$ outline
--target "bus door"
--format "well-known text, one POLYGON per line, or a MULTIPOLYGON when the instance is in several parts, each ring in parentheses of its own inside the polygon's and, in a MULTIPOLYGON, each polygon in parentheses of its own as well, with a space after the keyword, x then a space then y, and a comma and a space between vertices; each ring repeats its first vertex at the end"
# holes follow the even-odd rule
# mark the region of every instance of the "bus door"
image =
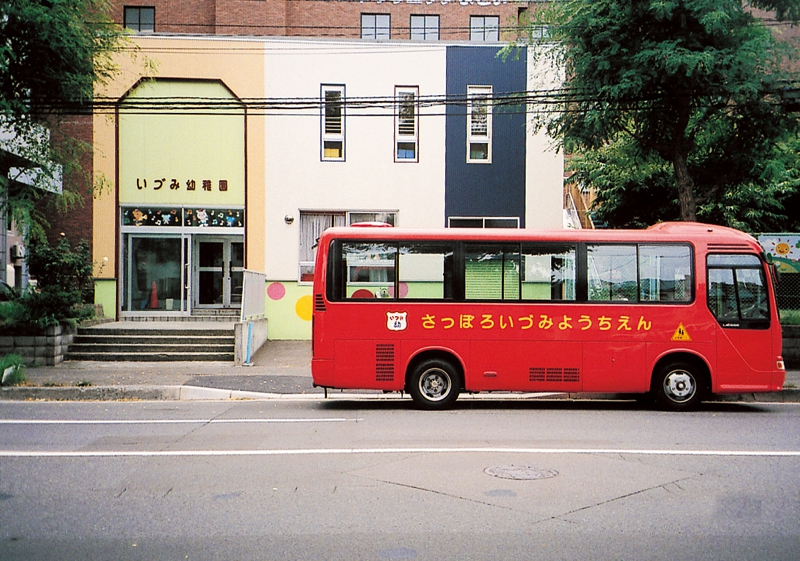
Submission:
POLYGON ((584 309, 575 311, 583 344, 585 377, 583 390, 595 392, 644 392, 650 388, 651 373, 647 365, 647 344, 653 340, 654 329, 663 332, 665 324, 669 331, 687 319, 683 315, 691 302, 693 293, 692 252, 689 244, 666 244, 601 243, 585 245, 585 251, 578 254, 586 260, 579 269, 586 273, 585 294, 579 295, 588 302, 584 309))
POLYGON ((540 243, 520 244, 497 242, 467 242, 464 251, 464 299, 471 304, 464 312, 475 323, 470 349, 470 367, 466 382, 468 390, 564 391, 577 392, 582 390, 582 350, 572 331, 578 327, 571 317, 575 309, 574 304, 566 304, 575 300, 575 243, 540 243))
POLYGON ((763 385, 768 386, 771 380, 762 375, 766 372, 772 372, 775 367, 775 357, 770 326, 770 302, 767 279, 761 258, 753 254, 712 254, 707 256, 708 292, 708 305, 717 322, 717 370, 725 373, 723 388, 732 389, 740 385, 757 386, 763 379, 763 385))

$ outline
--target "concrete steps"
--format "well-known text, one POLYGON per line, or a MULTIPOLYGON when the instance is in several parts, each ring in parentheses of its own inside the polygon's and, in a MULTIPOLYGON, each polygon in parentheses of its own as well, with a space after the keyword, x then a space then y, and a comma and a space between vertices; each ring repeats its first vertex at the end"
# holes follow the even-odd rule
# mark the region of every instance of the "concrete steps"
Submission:
POLYGON ((137 325, 138 322, 119 322, 90 327, 80 327, 66 355, 66 360, 79 361, 119 361, 142 362, 197 361, 234 361, 234 332, 232 324, 189 322, 183 325, 178 322, 148 322, 137 325))

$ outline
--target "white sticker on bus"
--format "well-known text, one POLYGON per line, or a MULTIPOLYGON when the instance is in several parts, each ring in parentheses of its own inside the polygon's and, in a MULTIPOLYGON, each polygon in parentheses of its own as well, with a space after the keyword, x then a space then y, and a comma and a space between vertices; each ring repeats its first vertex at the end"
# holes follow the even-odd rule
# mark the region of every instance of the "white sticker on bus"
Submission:
POLYGON ((407 327, 407 312, 387 312, 387 328, 391 331, 404 331, 407 327))

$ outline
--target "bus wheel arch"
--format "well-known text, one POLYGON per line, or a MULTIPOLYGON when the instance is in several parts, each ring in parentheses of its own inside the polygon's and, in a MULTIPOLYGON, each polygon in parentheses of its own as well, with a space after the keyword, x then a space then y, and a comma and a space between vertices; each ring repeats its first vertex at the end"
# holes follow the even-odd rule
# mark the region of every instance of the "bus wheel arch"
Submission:
POLYGON ((434 350, 421 352, 411 360, 406 371, 405 388, 418 407, 431 410, 448 408, 455 402, 464 385, 464 371, 461 363, 456 356, 446 351, 434 350))
POLYGON ((682 411, 695 409, 711 392, 711 375, 709 367, 703 359, 695 354, 685 353, 672 353, 661 358, 654 367, 651 380, 650 394, 657 404, 665 409, 675 411, 682 411))

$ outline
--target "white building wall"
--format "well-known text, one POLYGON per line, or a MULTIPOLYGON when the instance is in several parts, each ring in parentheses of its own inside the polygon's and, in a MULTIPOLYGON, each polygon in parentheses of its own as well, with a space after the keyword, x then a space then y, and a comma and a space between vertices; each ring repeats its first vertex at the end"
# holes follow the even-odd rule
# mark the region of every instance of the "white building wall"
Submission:
MULTIPOLYGON (((531 107, 529 110, 526 152, 526 228, 545 229, 561 229, 563 225, 563 196, 564 162, 563 151, 557 150, 555 141, 547 136, 543 130, 536 132, 533 120, 535 112, 543 108, 531 107)), ((528 70, 527 89, 532 92, 541 92, 545 90, 559 90, 563 81, 563 71, 553 67, 545 57, 537 57, 535 49, 529 46, 527 65, 528 70)))
POLYGON ((312 102, 311 107, 270 112, 266 120, 265 141, 265 252, 266 273, 270 280, 292 281, 298 278, 299 211, 397 211, 399 227, 442 227, 444 213, 445 123, 443 106, 421 107, 419 130, 419 162, 394 162, 394 108, 390 103, 385 107, 347 108, 345 120, 345 162, 320 161, 320 108, 314 104, 319 99, 321 83, 345 85, 346 101, 378 97, 391 99, 396 86, 419 86, 419 96, 444 95, 446 75, 445 47, 440 45, 325 41, 280 40, 265 43, 265 98, 306 98, 312 102), (284 222, 286 214, 296 218, 291 225, 284 222))

